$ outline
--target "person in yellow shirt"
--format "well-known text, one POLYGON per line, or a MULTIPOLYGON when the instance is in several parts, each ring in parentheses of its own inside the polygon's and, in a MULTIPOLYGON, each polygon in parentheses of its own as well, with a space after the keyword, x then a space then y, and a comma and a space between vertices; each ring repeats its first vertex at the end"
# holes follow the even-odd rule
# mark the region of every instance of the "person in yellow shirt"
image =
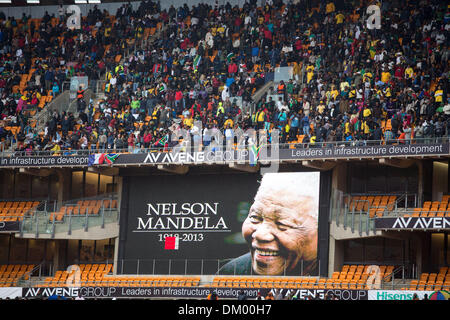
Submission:
POLYGON ((320 114, 324 114, 323 113, 325 109, 325 105, 322 100, 321 102, 320 100, 320 104, 317 106, 317 110, 320 114))
POLYGON ((104 34, 105 37, 109 37, 110 36, 111 28, 112 27, 109 26, 105 27, 104 34))
POLYGON ((343 92, 347 89, 346 88, 350 87, 349 83, 346 81, 344 81, 340 83, 340 88, 341 92, 343 92))
POLYGON ((348 120, 345 124, 345 125, 344 133, 346 134, 350 134, 351 132, 351 125, 349 121, 348 120))
POLYGON ((216 114, 216 116, 219 116, 220 113, 223 113, 224 115, 225 112, 222 102, 219 102, 216 114))
POLYGON ((307 81, 308 85, 309 83, 312 79, 314 74, 314 67, 313 65, 309 65, 306 69, 307 73, 307 81))
POLYGON ((408 79, 412 79, 414 73, 413 69, 409 66, 410 67, 406 68, 405 73, 405 78, 408 79))
POLYGON ((326 14, 329 14, 335 11, 335 7, 334 3, 330 1, 330 2, 327 3, 326 8, 326 14))
POLYGON ((61 149, 60 145, 58 143, 54 143, 56 144, 51 148, 51 152, 52 151, 54 152, 54 156, 55 155, 59 154, 59 152, 61 149))
POLYGON ((375 97, 379 99, 382 95, 382 90, 380 88, 376 87, 375 88, 375 97))
POLYGON ((345 18, 345 16, 341 13, 340 12, 335 16, 336 22, 337 26, 338 25, 343 23, 345 18))
POLYGON ((367 82, 368 81, 370 82, 372 80, 373 76, 371 72, 365 72, 363 76, 363 82, 367 82))
POLYGON ((356 94, 356 90, 353 86, 352 90, 350 90, 349 95, 349 97, 350 99, 355 98, 356 94))
POLYGON ((229 118, 225 121, 224 126, 226 128, 233 128, 234 123, 232 119, 230 118, 229 118))
POLYGON ((440 104, 443 102, 443 91, 440 85, 439 85, 437 90, 436 90, 434 95, 435 99, 435 103, 440 104))
POLYGON ((368 138, 370 134, 370 128, 368 124, 368 121, 364 120, 366 121, 362 121, 362 123, 361 128, 364 135, 364 138, 367 139, 368 139, 368 138))
POLYGON ((331 92, 330 92, 332 100, 336 99, 339 93, 339 92, 333 85, 331 92))
POLYGON ((389 72, 385 71, 383 73, 382 71, 381 77, 381 81, 386 84, 387 83, 389 82, 391 78, 391 74, 389 72))
POLYGON ((265 121, 265 111, 263 110, 258 110, 256 114, 257 127, 259 129, 257 130, 265 128, 264 127, 265 121))
POLYGON ((193 120, 192 116, 188 116, 190 117, 187 117, 183 119, 183 123, 186 127, 191 128, 193 124, 193 120))

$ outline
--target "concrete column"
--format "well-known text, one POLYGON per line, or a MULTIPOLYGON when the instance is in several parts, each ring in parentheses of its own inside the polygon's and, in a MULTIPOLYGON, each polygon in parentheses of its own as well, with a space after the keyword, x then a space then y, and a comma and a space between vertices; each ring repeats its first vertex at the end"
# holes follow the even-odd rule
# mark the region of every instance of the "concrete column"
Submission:
MULTIPOLYGON (((120 226, 119 229, 119 236, 117 236, 114 240, 114 257, 113 274, 117 276, 119 265, 118 267, 119 261, 118 262, 119 255, 119 249, 120 243, 119 239, 120 233, 120 226)), ((120 176, 116 176, 115 179, 117 179, 117 185, 118 205, 119 217, 118 221, 120 222, 121 221, 120 216, 122 199, 123 187, 123 178, 120 176)))
POLYGON ((114 178, 116 182, 117 180, 117 185, 118 207, 119 214, 120 214, 121 202, 123 187, 123 178, 120 176, 115 176, 114 178))
POLYGON ((422 236, 424 235, 415 234, 417 235, 412 236, 412 247, 413 247, 416 254, 416 259, 414 262, 416 269, 417 272, 416 277, 419 277, 420 275, 423 271, 423 262, 426 257, 424 257, 424 250, 423 250, 425 243, 425 237, 422 236))
POLYGON ((433 164, 433 179, 432 188, 433 186, 432 195, 432 201, 442 201, 442 196, 448 194, 448 164, 443 162, 435 161, 433 164))
POLYGON ((344 241, 339 241, 335 239, 332 235, 330 235, 329 240, 329 258, 328 277, 331 277, 333 272, 341 270, 343 265, 344 257, 344 241))
POLYGON ((332 179, 332 189, 337 190, 335 189, 342 191, 343 193, 347 193, 347 163, 343 162, 345 163, 339 163, 333 168, 332 179))
POLYGON ((58 169, 56 170, 58 177, 59 186, 58 193, 58 209, 59 209, 64 201, 69 200, 70 196, 71 178, 71 173, 70 169, 58 169))
POLYGON ((61 258, 60 255, 60 241, 52 240, 52 241, 54 244, 53 264, 53 273, 60 269, 61 258))
POLYGON ((116 237, 114 240, 114 258, 113 271, 113 275, 117 275, 119 260, 118 262, 119 249, 118 251, 119 245, 119 237, 116 237))
POLYGON ((423 196, 424 188, 423 165, 422 161, 416 161, 416 165, 418 166, 418 199, 417 197, 418 203, 418 207, 421 207, 424 200, 424 194, 423 196))

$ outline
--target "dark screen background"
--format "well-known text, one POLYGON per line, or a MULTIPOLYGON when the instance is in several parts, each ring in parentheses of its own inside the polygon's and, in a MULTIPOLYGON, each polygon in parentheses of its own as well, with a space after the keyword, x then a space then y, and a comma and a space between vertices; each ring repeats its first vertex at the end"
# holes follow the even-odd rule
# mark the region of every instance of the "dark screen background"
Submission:
MULTIPOLYGON (((195 173, 183 175, 162 174, 158 175, 123 176, 118 260, 117 265, 117 273, 122 274, 215 274, 226 262, 248 252, 248 247, 241 234, 241 228, 258 188, 261 177, 259 173, 233 173, 222 174, 201 174, 195 173), (185 242, 180 240, 178 250, 164 250, 164 241, 160 241, 159 233, 139 232, 133 232, 137 227, 137 217, 147 219, 148 203, 156 204, 161 203, 214 203, 219 202, 217 217, 213 219, 218 222, 218 217, 222 216, 227 226, 233 232, 223 232, 219 233, 203 232, 203 241, 197 241, 185 242)), ((330 190, 324 187, 329 185, 329 179, 324 179, 326 175, 321 174, 320 197, 318 258, 327 260, 328 250, 328 245, 325 240, 328 236, 328 229, 327 225, 329 206, 329 196, 322 197, 324 191, 327 195, 330 190), (324 247, 320 248, 321 242, 324 247)), ((327 261, 321 264, 321 273, 326 271, 327 261)), ((179 230, 178 234, 182 235, 183 231, 179 230)), ((176 233, 161 231, 161 233, 176 233)), ((154 219, 158 216, 152 215, 154 219)))
MULTIPOLYGON (((245 219, 259 185, 260 174, 239 174, 215 175, 210 174, 184 175, 137 176, 124 178, 122 205, 121 212, 122 222, 126 216, 126 224, 121 222, 121 236, 120 255, 124 260, 124 273, 131 273, 138 269, 144 273, 152 273, 153 268, 157 274, 160 269, 169 271, 169 258, 171 261, 170 272, 174 273, 176 269, 186 269, 187 258, 187 269, 201 269, 201 259, 203 259, 203 273, 208 269, 216 270, 220 259, 232 258, 248 252, 248 246, 243 241, 241 230, 242 223, 245 219), (164 250, 164 241, 160 241, 159 233, 139 232, 133 232, 137 227, 137 217, 147 219, 148 203, 156 204, 161 203, 215 203, 219 203, 217 216, 211 215, 210 221, 216 222, 221 215, 227 226, 233 232, 202 232, 204 241, 197 241, 185 242, 180 240, 178 250, 164 250), (131 261, 139 259, 139 267, 136 261, 131 261)), ((181 235, 183 230, 176 232, 181 235)), ((154 219, 158 216, 152 215, 154 219)))

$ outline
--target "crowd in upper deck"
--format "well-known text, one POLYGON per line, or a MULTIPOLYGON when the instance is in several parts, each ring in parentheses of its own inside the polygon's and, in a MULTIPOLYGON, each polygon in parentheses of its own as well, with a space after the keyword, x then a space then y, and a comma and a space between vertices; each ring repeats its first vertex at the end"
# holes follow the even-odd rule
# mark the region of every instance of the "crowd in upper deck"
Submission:
POLYGON ((37 27, 24 16, 20 22, 0 14, 0 94, 0 140, 20 151, 74 149, 128 149, 132 151, 145 148, 170 146, 172 137, 169 129, 182 128, 188 130, 192 137, 208 145, 219 130, 227 138, 237 131, 252 128, 268 131, 279 129, 282 143, 311 143, 366 140, 407 141, 446 136, 450 133, 448 38, 450 16, 449 5, 439 0, 377 1, 266 1, 262 4, 253 0, 244 2, 242 7, 212 3, 162 9, 159 3, 144 0, 134 11, 131 4, 122 5, 113 16, 97 8, 90 10, 80 30, 69 30, 65 23, 67 17, 62 10, 44 16, 37 27), (76 112, 54 112, 41 133, 31 126, 32 117, 26 111, 38 107, 43 96, 59 96, 64 81, 75 75, 87 75, 91 81, 102 80, 104 99, 87 100, 84 96, 84 87, 79 90, 76 112), (251 97, 264 86, 277 67, 292 67, 292 79, 274 84, 272 90, 255 103, 251 97), (381 8, 381 29, 368 29, 366 8, 375 3, 381 8), (26 85, 19 86, 23 74, 30 74, 26 85), (124 56, 131 44, 137 48, 132 54, 124 56), (145 31, 157 26, 161 27, 151 36, 145 31), (13 134, 7 127, 18 126, 19 130, 13 134))

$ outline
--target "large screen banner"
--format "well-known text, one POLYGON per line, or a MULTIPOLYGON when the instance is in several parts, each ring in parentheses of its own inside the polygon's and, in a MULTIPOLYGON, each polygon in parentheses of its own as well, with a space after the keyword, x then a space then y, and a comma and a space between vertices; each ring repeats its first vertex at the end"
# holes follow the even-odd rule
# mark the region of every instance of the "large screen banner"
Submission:
POLYGON ((119 253, 118 272, 124 274, 151 274, 256 275, 318 275, 317 250, 320 172, 288 172, 286 173, 266 173, 262 178, 259 174, 242 173, 218 175, 214 174, 166 175, 146 177, 140 176, 132 176, 125 178, 123 198, 127 203, 122 205, 121 214, 126 214, 126 223, 121 223, 121 239, 119 253))

